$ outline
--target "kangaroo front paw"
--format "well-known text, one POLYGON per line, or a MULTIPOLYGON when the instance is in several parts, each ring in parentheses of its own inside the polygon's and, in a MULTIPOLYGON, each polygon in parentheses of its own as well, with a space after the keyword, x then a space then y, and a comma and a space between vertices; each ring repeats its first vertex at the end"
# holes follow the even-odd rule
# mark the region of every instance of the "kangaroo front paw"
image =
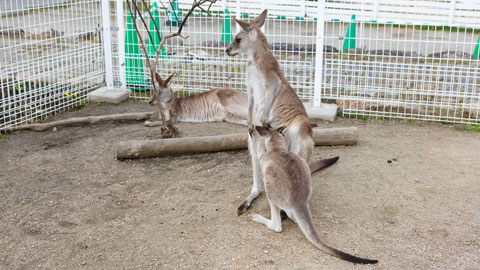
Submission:
POLYGON ((244 202, 238 207, 237 212, 237 216, 239 216, 245 213, 249 206, 248 204, 247 206, 247 201, 244 202))

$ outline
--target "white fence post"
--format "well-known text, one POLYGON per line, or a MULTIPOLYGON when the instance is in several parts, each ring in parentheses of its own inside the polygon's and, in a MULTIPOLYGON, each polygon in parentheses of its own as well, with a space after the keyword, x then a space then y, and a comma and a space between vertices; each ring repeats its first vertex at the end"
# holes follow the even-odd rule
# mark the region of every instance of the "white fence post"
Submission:
POLYGON ((449 17, 448 22, 450 27, 454 22, 454 19, 456 7, 456 0, 451 0, 450 4, 449 17))
POLYGON ((323 56, 324 38, 325 8, 325 4, 324 0, 319 0, 317 10, 317 23, 316 46, 315 71, 314 94, 314 106, 319 107, 321 103, 321 92, 323 76, 323 56))
POLYGON ((109 0, 101 0, 102 13, 103 35, 104 56, 105 68, 105 78, 107 88, 113 87, 113 79, 112 56, 112 51, 111 32, 110 19, 109 0))
POLYGON ((300 13, 300 17, 305 17, 306 15, 306 0, 302 0, 301 2, 300 11, 301 15, 300 13))
POLYGON ((124 17, 123 0, 116 0, 116 17, 118 29, 117 38, 117 43, 118 59, 119 57, 118 63, 120 82, 122 88, 126 88, 126 74, 125 51, 125 38, 124 17))
MULTIPOLYGON (((236 18, 237 20, 241 18, 240 9, 240 1, 238 0, 236 0, 236 18)), ((240 31, 240 26, 236 24, 235 23, 236 27, 236 33, 239 33, 240 31)))
POLYGON ((373 13, 373 18, 371 19, 376 20, 378 19, 379 0, 374 0, 373 13))

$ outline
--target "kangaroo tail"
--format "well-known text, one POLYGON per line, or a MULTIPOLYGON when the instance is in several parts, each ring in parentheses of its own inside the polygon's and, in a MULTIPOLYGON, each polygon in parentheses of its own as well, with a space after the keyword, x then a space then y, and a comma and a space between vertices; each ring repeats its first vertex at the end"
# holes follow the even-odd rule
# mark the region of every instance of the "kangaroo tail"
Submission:
POLYGON ((312 174, 331 165, 335 163, 339 158, 337 155, 336 157, 325 159, 316 160, 312 160, 308 163, 310 170, 312 174))
POLYGON ((304 204, 301 208, 294 212, 295 217, 301 230, 310 242, 319 249, 326 252, 331 255, 335 256, 341 259, 355 263, 368 264, 374 264, 378 262, 378 260, 374 260, 357 257, 341 251, 329 246, 322 242, 314 225, 309 208, 308 204, 304 204))

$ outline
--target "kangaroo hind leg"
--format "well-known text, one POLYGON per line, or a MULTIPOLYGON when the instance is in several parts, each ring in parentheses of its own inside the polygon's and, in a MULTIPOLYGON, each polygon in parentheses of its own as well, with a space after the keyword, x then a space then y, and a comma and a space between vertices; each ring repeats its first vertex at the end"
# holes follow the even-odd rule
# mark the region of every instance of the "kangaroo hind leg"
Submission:
POLYGON ((237 215, 239 216, 246 212, 252 201, 258 197, 261 192, 262 188, 261 173, 260 161, 256 153, 256 138, 249 137, 249 148, 251 156, 252 161, 253 173, 253 184, 252 189, 250 194, 244 202, 238 207, 237 211, 237 215))
POLYGON ((261 223, 265 225, 271 230, 275 231, 276 232, 281 232, 282 230, 281 220, 280 213, 280 208, 279 208, 270 202, 271 218, 270 220, 258 214, 253 213, 248 215, 253 219, 251 220, 261 223))

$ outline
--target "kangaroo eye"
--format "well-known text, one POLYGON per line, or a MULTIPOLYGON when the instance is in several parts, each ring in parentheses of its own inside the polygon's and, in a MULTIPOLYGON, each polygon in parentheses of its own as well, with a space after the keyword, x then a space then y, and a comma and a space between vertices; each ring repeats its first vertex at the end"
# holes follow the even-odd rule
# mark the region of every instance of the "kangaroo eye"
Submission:
POLYGON ((237 44, 240 43, 241 39, 240 38, 236 38, 238 39, 235 39, 235 41, 237 44))

